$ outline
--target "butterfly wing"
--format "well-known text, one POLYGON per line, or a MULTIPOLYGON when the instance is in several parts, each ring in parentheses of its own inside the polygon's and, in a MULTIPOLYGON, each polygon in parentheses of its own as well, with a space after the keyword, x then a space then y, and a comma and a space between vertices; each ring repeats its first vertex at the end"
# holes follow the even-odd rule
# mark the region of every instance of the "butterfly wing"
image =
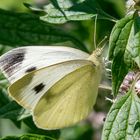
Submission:
POLYGON ((97 69, 94 64, 89 64, 80 68, 69 74, 59 81, 44 94, 40 99, 36 105, 33 111, 33 117, 34 121, 38 127, 45 129, 57 129, 70 126, 86 118, 91 111, 95 103, 98 90, 98 86, 100 79, 101 75, 101 71, 97 69))
POLYGON ((66 75, 78 69, 83 66, 91 64, 92 62, 84 60, 70 60, 72 61, 68 61, 60 63, 43 68, 35 71, 33 71, 25 75, 21 78, 12 84, 9 88, 9 93, 14 100, 15 100, 21 105, 25 108, 32 110, 38 101, 52 86, 66 75))
POLYGON ((89 56, 88 54, 84 52, 73 48, 65 47, 57 47, 59 46, 54 47, 44 46, 40 47, 34 46, 30 46, 28 47, 22 47, 14 49, 8 52, 0 57, 0 68, 5 75, 11 83, 15 83, 14 82, 22 77, 29 72, 48 66, 65 61, 81 59, 85 59, 89 56))

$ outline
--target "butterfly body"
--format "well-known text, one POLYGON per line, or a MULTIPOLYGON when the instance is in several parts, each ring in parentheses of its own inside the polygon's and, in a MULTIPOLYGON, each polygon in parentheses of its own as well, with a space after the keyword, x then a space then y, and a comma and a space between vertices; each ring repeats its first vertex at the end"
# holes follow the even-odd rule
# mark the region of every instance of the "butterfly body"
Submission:
POLYGON ((58 129, 66 127, 73 125, 86 118, 91 111, 95 103, 98 91, 98 86, 101 78, 102 64, 101 54, 99 50, 95 50, 92 55, 88 54, 76 49, 64 47, 23 47, 12 50, 0 57, 0 68, 8 79, 10 81, 11 85, 8 90, 11 97, 15 100, 21 105, 32 112, 34 123, 39 127, 43 129, 58 129))

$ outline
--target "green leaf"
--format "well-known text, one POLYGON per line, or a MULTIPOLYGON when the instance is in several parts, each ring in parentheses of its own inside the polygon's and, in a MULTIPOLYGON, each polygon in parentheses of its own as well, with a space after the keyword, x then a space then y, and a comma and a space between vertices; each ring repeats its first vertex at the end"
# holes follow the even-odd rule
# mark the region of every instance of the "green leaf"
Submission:
POLYGON ((28 117, 24 119, 23 118, 23 122, 30 128, 29 131, 31 133, 40 134, 52 137, 53 138, 57 138, 58 139, 60 135, 60 131, 58 130, 51 130, 47 131, 49 130, 44 130, 36 127, 36 126, 33 121, 32 117, 28 117))
POLYGON ((19 115, 18 114, 17 120, 20 121, 26 118, 31 117, 31 111, 27 110, 23 108, 22 108, 19 115))
POLYGON ((118 21, 114 27, 111 33, 109 43, 109 58, 112 59, 113 59, 112 66, 112 84, 113 94, 116 95, 118 94, 118 91, 121 84, 124 78, 128 71, 128 67, 124 60, 124 55, 125 51, 128 41, 132 24, 133 24, 133 15, 129 16, 128 16, 118 21))
POLYGON ((128 42, 128 44, 126 48, 126 52, 124 56, 124 59, 126 63, 130 63, 131 64, 133 60, 135 63, 136 63, 139 68, 140 68, 140 18, 137 14, 136 12, 133 22, 133 24, 131 28, 130 36, 128 42), (129 59, 130 58, 132 59, 129 59))
POLYGON ((115 19, 103 11, 99 5, 97 1, 98 0, 76 0, 78 1, 72 0, 66 0, 68 1, 60 0, 51 0, 52 4, 48 4, 44 9, 44 12, 46 12, 46 15, 41 17, 42 20, 52 23, 59 24, 65 23, 65 22, 73 20, 73 21, 86 20, 93 19, 98 13, 98 18, 103 19, 111 20, 114 21, 115 19))
POLYGON ((10 102, 10 101, 6 93, 6 89, 2 88, 0 88, 0 108, 6 105, 6 104, 10 102))
POLYGON ((0 44, 0 55, 1 55, 12 49, 13 47, 5 45, 0 44))
POLYGON ((9 11, 5 11, 0 9, 0 34, 1 32, 0 39, 0 43, 4 45, 16 46, 35 45, 47 45, 51 44, 60 43, 68 41, 70 41, 72 42, 74 47, 82 50, 87 51, 87 50, 83 43, 73 36, 68 33, 65 32, 59 28, 55 28, 55 27, 48 24, 47 23, 40 20, 39 17, 31 14, 20 13, 16 13, 9 11))
POLYGON ((60 140, 62 139, 63 140, 92 140, 93 134, 93 129, 91 124, 87 123, 82 123, 77 125, 76 125, 72 127, 66 128, 61 130, 60 140))
POLYGON ((135 131, 140 128, 140 122, 138 122, 140 121, 136 122, 134 130, 135 131))
POLYGON ((123 56, 121 53, 119 54, 115 57, 114 57, 112 65, 112 85, 113 95, 117 95, 121 84, 123 81, 123 80, 128 72, 129 70, 128 66, 124 63, 123 56))
POLYGON ((31 114, 29 111, 28 111, 24 109, 14 101, 8 101, 7 103, 0 108, 0 118, 9 119, 19 128, 21 127, 21 120, 22 120, 32 115, 31 114))
POLYGON ((19 114, 20 116, 22 109, 23 108, 14 101, 12 101, 10 102, 4 106, 0 108, 0 118, 4 118, 17 120, 19 114))
POLYGON ((48 136, 39 135, 33 134, 25 134, 21 136, 8 136, 4 138, 0 138, 0 140, 57 140, 48 136))
POLYGON ((118 53, 120 53, 124 54, 128 41, 131 29, 133 22, 133 15, 128 15, 130 16, 127 16, 123 18, 117 22, 112 30, 109 41, 109 59, 112 59, 118 55, 118 53))
MULTIPOLYGON (((0 88, 0 118, 5 118, 10 119, 19 129, 21 125, 21 124, 18 120, 17 122, 17 117, 19 116, 12 116, 20 113, 17 113, 21 111, 17 108, 15 107, 18 106, 16 107, 20 106, 15 104, 17 103, 12 103, 10 99, 8 98, 6 88, 5 90, 5 86, 2 87, 4 88, 0 88)), ((2 82, 6 80, 2 80, 0 81, 2 86, 5 82, 4 83, 2 82)))
POLYGON ((137 127, 137 130, 136 127, 136 123, 140 121, 140 100, 135 91, 130 90, 125 96, 123 96, 114 103, 111 108, 108 114, 104 125, 102 137, 102 140, 135 140, 140 138, 140 127, 137 127))
POLYGON ((130 15, 118 21, 114 27, 110 36, 109 45, 109 59, 112 60, 113 60, 112 69, 112 78, 113 94, 116 95, 117 95, 119 88, 123 80, 123 79, 130 69, 137 69, 137 66, 140 67, 140 24, 139 26, 140 21, 140 17, 135 13, 134 15, 130 15))

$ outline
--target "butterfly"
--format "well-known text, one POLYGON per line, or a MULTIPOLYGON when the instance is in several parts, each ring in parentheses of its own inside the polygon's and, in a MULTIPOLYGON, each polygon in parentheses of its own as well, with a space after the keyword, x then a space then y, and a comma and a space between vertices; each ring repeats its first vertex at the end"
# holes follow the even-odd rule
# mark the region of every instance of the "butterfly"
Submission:
POLYGON ((98 48, 90 55, 80 50, 72 48, 60 46, 39 46, 41 47, 33 46, 26 46, 13 49, 6 53, 0 57, 0 68, 4 75, 6 76, 10 83, 8 90, 9 95, 19 104, 25 108, 31 111, 33 118, 34 122, 37 127, 48 130, 53 129, 59 129, 71 126, 85 119, 93 109, 93 105, 95 104, 98 91, 98 86, 100 82, 102 70, 102 49, 98 48))

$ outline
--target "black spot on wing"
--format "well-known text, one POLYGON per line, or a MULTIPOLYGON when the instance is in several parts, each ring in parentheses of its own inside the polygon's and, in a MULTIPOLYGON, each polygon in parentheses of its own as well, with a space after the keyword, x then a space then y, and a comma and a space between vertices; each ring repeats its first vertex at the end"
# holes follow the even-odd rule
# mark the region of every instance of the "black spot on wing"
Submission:
POLYGON ((96 67, 96 66, 93 62, 93 66, 96 67))
POLYGON ((1 57, 0 64, 2 68, 9 76, 13 74, 12 73, 16 67, 19 67, 22 63, 22 62, 24 59, 25 53, 25 49, 16 49, 18 50, 14 50, 9 53, 6 54, 8 55, 5 55, 2 59, 1 57))
POLYGON ((36 67, 32 67, 28 68, 25 72, 31 72, 37 69, 36 67))
POLYGON ((42 83, 40 83, 40 84, 34 87, 33 89, 36 93, 36 94, 43 90, 43 88, 46 86, 42 83))

